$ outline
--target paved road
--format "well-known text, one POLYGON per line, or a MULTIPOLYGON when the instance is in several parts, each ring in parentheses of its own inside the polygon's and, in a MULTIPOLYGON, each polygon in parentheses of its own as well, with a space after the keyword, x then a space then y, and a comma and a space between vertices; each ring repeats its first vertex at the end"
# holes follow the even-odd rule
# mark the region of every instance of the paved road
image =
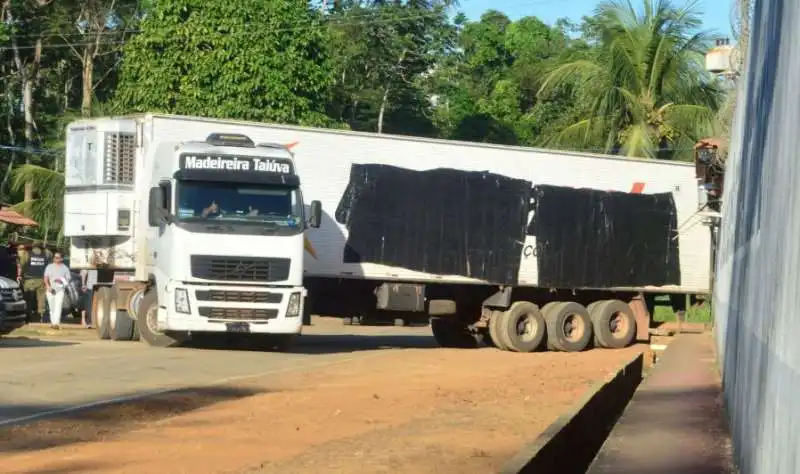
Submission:
POLYGON ((0 426, 21 422, 79 407, 179 388, 207 385, 251 377, 266 376, 348 361, 356 358, 374 355, 384 349, 398 347, 428 347, 434 345, 429 328, 363 327, 342 325, 333 323, 306 328, 298 346, 290 353, 278 353, 238 350, 183 348, 160 349, 147 347, 143 343, 88 340, 82 341, 21 339, 7 338, 0 341, 0 426))

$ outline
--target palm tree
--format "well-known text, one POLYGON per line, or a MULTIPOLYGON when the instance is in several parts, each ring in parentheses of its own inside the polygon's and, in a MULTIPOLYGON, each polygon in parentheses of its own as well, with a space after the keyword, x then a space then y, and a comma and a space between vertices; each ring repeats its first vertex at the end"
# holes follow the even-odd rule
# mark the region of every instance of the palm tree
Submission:
POLYGON ((20 192, 24 190, 26 183, 32 183, 37 194, 34 199, 18 203, 12 207, 17 211, 39 223, 39 227, 45 240, 54 237, 59 241, 62 235, 63 205, 65 186, 63 173, 36 165, 26 164, 14 169, 11 179, 11 188, 13 192, 20 192))
POLYGON ((591 57, 560 65, 549 73, 539 91, 541 97, 562 86, 571 87, 577 95, 578 102, 587 105, 587 118, 567 127, 551 140, 556 144, 600 145, 607 152, 620 152, 629 156, 673 158, 690 155, 692 146, 697 139, 713 134, 716 114, 723 95, 718 83, 704 68, 704 54, 709 44, 707 32, 699 31, 701 20, 695 9, 696 3, 690 3, 683 7, 675 7, 667 0, 644 0, 644 9, 638 12, 629 1, 611 0, 600 4, 589 24, 597 42, 591 57), (673 153, 682 149, 688 153, 673 153))

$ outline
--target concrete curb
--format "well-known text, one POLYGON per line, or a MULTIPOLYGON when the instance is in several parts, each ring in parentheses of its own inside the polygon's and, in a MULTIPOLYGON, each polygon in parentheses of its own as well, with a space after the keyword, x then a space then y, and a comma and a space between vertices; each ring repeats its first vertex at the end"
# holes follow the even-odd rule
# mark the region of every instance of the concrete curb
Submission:
POLYGON ((523 447, 501 470, 500 474, 556 474, 583 473, 590 465, 616 422, 630 400, 642 379, 643 365, 643 354, 640 353, 625 363, 615 372, 611 374, 602 382, 591 387, 581 400, 552 424, 531 443, 523 447))

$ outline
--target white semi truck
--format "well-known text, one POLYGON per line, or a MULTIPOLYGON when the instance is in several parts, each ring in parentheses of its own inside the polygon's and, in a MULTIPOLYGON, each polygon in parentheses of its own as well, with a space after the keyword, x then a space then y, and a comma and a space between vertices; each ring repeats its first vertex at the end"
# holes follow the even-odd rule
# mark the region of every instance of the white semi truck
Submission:
POLYGON ((706 201, 693 164, 602 155, 286 126, 267 126, 258 137, 269 142, 293 143, 297 170, 303 181, 306 199, 320 200, 324 209, 321 226, 306 233, 308 254, 304 267, 307 313, 392 320, 428 317, 439 345, 469 347, 486 342, 504 349, 526 352, 547 348, 576 352, 592 346, 618 348, 648 337, 656 296, 667 296, 680 310, 687 300, 708 295, 710 281, 711 241, 701 210, 706 201))
POLYGON ((141 339, 154 346, 171 346, 198 334, 238 333, 264 342, 264 346, 283 346, 301 331, 305 291, 303 285, 304 231, 319 224, 322 212, 318 200, 305 207, 290 143, 267 141, 268 129, 260 125, 149 114, 134 116, 80 120, 67 127, 66 180, 64 232, 71 240, 71 264, 74 269, 97 269, 98 283, 93 289, 92 316, 101 339, 126 340, 141 339))
POLYGON ((234 331, 299 334, 298 310, 307 324, 311 313, 387 320, 429 318, 434 335, 441 346, 471 347, 483 343, 518 352, 552 349, 577 352, 593 346, 619 348, 647 338, 655 295, 667 295, 678 305, 688 297, 708 294, 710 279, 710 234, 699 211, 705 203, 693 164, 687 163, 308 128, 148 114, 143 116, 83 121, 69 126, 65 233, 72 237, 73 266, 101 268, 101 282, 94 299, 101 337, 126 340, 139 334, 152 343, 166 346, 191 332, 234 331), (274 219, 248 221, 245 204, 221 204, 222 215, 209 220, 202 215, 220 192, 290 196, 292 208, 274 219), (302 179, 305 200, 311 201, 308 226, 303 213, 297 175, 302 179), (241 159, 262 175, 239 171, 241 159), (224 143, 224 134, 245 135, 249 140, 232 137, 233 143, 224 143), (253 146, 249 142, 281 144, 253 146))

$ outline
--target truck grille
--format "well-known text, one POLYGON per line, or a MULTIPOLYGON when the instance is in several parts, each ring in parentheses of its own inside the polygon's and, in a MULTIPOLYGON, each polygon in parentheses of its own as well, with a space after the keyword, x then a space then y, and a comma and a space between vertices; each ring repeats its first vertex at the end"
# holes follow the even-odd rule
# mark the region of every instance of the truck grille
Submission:
POLYGON ((239 303, 267 303, 276 304, 282 302, 282 293, 276 293, 261 292, 245 291, 209 290, 196 290, 196 300, 201 301, 230 302, 239 303))
POLYGON ((218 320, 232 320, 236 321, 249 320, 268 320, 277 318, 278 314, 278 309, 234 308, 204 307, 199 307, 198 311, 200 315, 209 319, 218 320))
POLYGON ((211 280, 226 281, 258 281, 267 282, 282 281, 288 279, 291 260, 283 258, 222 257, 207 255, 191 255, 191 272, 193 277, 211 280))

